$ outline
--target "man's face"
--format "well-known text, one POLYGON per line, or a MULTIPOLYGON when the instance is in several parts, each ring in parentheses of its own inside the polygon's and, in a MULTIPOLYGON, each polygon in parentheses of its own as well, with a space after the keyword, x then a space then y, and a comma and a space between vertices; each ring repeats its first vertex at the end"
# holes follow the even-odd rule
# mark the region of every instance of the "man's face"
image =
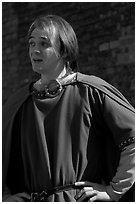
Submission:
POLYGON ((34 71, 40 74, 46 75, 57 71, 56 69, 58 69, 57 66, 61 58, 60 59, 59 48, 59 44, 57 47, 57 40, 55 37, 55 29, 52 35, 50 41, 45 31, 38 28, 35 28, 32 32, 30 37, 29 40, 29 54, 32 65, 34 71))

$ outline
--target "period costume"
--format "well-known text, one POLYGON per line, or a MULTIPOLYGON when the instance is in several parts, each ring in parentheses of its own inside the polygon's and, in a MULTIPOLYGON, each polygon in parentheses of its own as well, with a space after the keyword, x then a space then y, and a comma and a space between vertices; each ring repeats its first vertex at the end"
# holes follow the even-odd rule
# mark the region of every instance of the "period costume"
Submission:
POLYGON ((98 77, 85 75, 77 72, 72 74, 57 86, 57 90, 50 92, 37 93, 32 84, 25 87, 13 96, 7 103, 3 109, 3 190, 6 184, 13 194, 19 192, 26 192, 30 194, 35 198, 35 194, 39 195, 44 191, 42 198, 45 201, 62 201, 60 202, 74 201, 77 190, 74 186, 75 181, 89 181, 97 183, 105 183, 108 187, 108 192, 114 194, 114 200, 116 195, 120 193, 120 197, 134 184, 134 165, 132 148, 127 148, 134 144, 134 109, 122 95, 112 86, 98 77), (118 168, 121 164, 124 173, 125 167, 121 158, 122 153, 125 161, 129 162, 128 156, 123 153, 130 152, 130 163, 125 174, 122 174, 118 168), (118 180, 115 183, 115 179, 121 179, 122 187, 118 180), (127 176, 127 181, 124 180, 127 176))

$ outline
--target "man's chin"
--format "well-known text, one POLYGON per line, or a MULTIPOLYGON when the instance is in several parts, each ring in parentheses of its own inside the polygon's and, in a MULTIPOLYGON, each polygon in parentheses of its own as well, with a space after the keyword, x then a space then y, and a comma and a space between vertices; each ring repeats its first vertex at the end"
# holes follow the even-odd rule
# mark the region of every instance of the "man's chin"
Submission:
POLYGON ((38 73, 41 74, 42 74, 44 70, 42 66, 33 66, 33 71, 38 73))

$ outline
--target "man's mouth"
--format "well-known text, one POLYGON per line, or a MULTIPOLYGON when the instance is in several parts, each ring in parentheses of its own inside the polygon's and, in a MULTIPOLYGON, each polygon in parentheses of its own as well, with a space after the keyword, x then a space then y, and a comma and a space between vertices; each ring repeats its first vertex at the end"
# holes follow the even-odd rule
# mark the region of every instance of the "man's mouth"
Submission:
POLYGON ((40 59, 34 59, 32 60, 36 63, 40 63, 44 60, 40 59))

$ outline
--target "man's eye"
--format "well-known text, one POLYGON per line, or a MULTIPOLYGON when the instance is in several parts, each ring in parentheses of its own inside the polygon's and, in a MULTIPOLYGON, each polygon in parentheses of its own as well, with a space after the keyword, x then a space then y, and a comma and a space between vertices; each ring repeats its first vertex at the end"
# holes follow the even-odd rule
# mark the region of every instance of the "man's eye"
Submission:
POLYGON ((33 46, 31 47, 35 46, 35 42, 31 41, 29 42, 29 46, 33 46))
POLYGON ((48 42, 42 41, 41 44, 41 46, 45 47, 49 47, 50 46, 48 42))

